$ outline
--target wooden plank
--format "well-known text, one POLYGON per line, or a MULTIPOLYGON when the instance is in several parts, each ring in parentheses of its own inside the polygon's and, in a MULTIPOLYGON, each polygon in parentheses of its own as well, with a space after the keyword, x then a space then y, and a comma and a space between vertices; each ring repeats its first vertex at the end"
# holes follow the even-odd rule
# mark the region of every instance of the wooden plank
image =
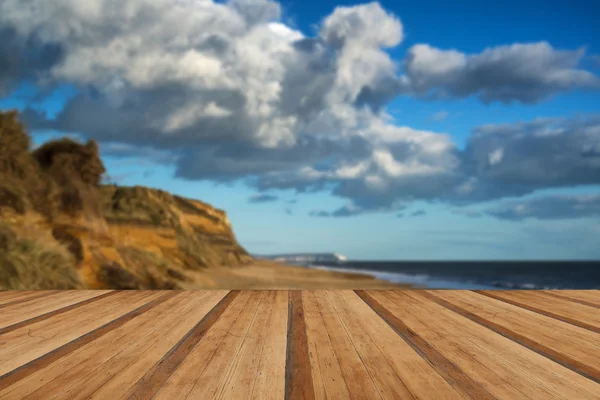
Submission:
POLYGON ((596 333, 600 333, 600 313, 593 307, 575 303, 568 300, 552 296, 544 295, 538 292, 518 291, 474 291, 477 293, 518 306, 525 309, 586 329, 596 333))
POLYGON ((285 399, 311 400, 315 398, 314 388, 314 384, 311 371, 309 367, 309 355, 305 315, 302 295, 300 291, 292 291, 289 296, 288 327, 287 346, 286 369, 286 388, 285 399))
POLYGON ((0 304, 7 299, 10 299, 16 297, 26 295, 24 296, 29 295, 37 292, 33 290, 0 290, 0 304))
POLYGON ((306 324, 307 340, 309 352, 309 358, 314 384, 315 399, 348 399, 350 396, 337 358, 327 331, 315 297, 315 292, 311 291, 302 291, 302 298, 306 324))
MULTIPOLYGON (((24 377, 0 393, 0 397, 5 396, 22 399, 31 398, 39 398, 50 399, 55 395, 62 392, 106 361, 112 359, 129 345, 134 344, 143 336, 160 326, 166 318, 162 318, 157 322, 156 318, 160 310, 176 310, 186 298, 178 292, 166 292, 164 295, 139 308, 135 316, 130 315, 119 325, 92 340, 86 341, 70 352, 63 355, 52 363, 42 367, 24 377)), ((81 339, 77 339, 69 344, 76 344, 81 339)))
POLYGON ((223 292, 211 293, 212 301, 205 302, 206 307, 199 307, 193 311, 200 311, 202 317, 185 336, 176 343, 171 344, 167 341, 167 348, 171 348, 145 375, 138 380, 125 397, 133 399, 151 399, 163 385, 187 356, 191 349, 193 349, 229 306, 239 293, 239 291, 231 291, 225 295, 223 292))
POLYGON ((4 303, 12 301, 14 299, 23 298, 40 293, 40 291, 28 290, 18 290, 20 291, 14 290, 7 290, 3 291, 0 291, 0 304, 4 304, 4 303))
MULTIPOLYGON (((110 322, 82 336, 35 360, 30 362, 0 378, 0 398, 11 396, 11 397, 22 398, 35 390, 47 382, 70 371, 87 358, 98 352, 105 352, 108 345, 115 345, 117 339, 123 339, 131 326, 124 326, 132 323, 134 328, 140 326, 138 317, 176 295, 178 292, 166 292, 161 296, 110 322)), ((150 315, 144 320, 154 324, 155 315, 150 315)))
POLYGON ((367 398, 374 399, 381 398, 381 395, 372 377, 361 359, 336 310, 330 297, 331 293, 323 291, 315 291, 314 293, 322 320, 331 342, 333 350, 340 367, 349 394, 349 398, 354 399, 363 399, 367 398))
POLYGON ((51 319, 43 321, 0 335, 0 374, 4 374, 52 351, 109 322, 163 295, 165 292, 137 291, 135 292, 120 292, 91 304, 66 312, 51 319))
MULTIPOLYGON (((237 399, 244 398, 253 393, 255 384, 257 380, 260 361, 268 332, 271 328, 271 321, 276 302, 276 291, 264 291, 264 296, 258 307, 257 314, 250 327, 237 356, 233 362, 226 376, 225 383, 217 394, 216 399, 237 399)), ((280 388, 284 389, 285 381, 285 374, 280 382, 276 382, 280 388)), ((285 370, 285 357, 280 357, 284 362, 277 364, 285 370)), ((284 330, 281 337, 286 338, 286 333, 284 330)), ((263 365, 263 368, 268 368, 268 366, 263 365)), ((267 392, 272 389, 266 388, 267 392)), ((285 355, 285 347, 283 347, 284 353, 285 355)), ((260 397, 260 392, 256 394, 260 397)), ((284 390, 280 393, 284 394, 284 390)))
POLYGON ((588 331, 554 319, 490 298, 483 298, 477 294, 466 291, 420 291, 419 294, 492 330, 580 374, 600 384, 600 336, 588 331))
POLYGON ((214 395, 218 390, 221 382, 222 375, 237 352, 237 346, 244 336, 255 313, 260 300, 260 292, 242 291, 234 300, 200 342, 191 350, 186 358, 169 378, 153 398, 160 399, 213 398, 204 394, 198 395, 191 393, 195 390, 205 390, 214 395))
MULTIPOLYGON (((229 291, 209 291, 205 292, 193 291, 191 304, 192 310, 190 310, 190 304, 184 306, 181 313, 187 315, 175 320, 172 325, 175 329, 168 328, 170 332, 164 332, 158 341, 154 341, 155 345, 151 349, 151 351, 146 351, 136 357, 122 370, 89 397, 91 399, 104 399, 109 397, 112 399, 122 399, 126 398, 127 394, 140 379, 159 362, 162 357, 166 354, 176 345, 175 341, 182 338, 199 319, 206 314, 208 310, 213 309, 217 304, 229 291), (186 314, 190 311, 198 315, 186 314), (186 319, 184 324, 182 318, 186 319)), ((172 313, 171 309, 165 312, 161 309, 156 311, 162 314, 168 316, 172 313)), ((145 342, 149 339, 145 337, 145 342)))
MULTIPOLYGON (((104 353, 85 361, 90 365, 74 378, 65 380, 64 384, 53 382, 58 390, 52 390, 48 393, 58 392, 61 398, 76 400, 92 398, 114 398, 116 394, 124 394, 158 365, 171 354, 173 358, 186 344, 185 338, 191 338, 196 332, 199 325, 207 322, 206 316, 226 295, 228 291, 190 291, 183 294, 182 301, 170 308, 155 308, 153 312, 160 313, 161 319, 144 329, 131 330, 127 335, 127 341, 115 346, 118 350, 111 356, 104 353)), ((176 363, 170 364, 166 360, 162 366, 161 373, 167 375, 170 368, 174 368, 176 363)), ((161 376, 155 373, 150 379, 153 385, 160 387, 161 376)), ((37 395, 25 400, 33 400, 37 398, 46 398, 50 400, 57 398, 49 395, 41 396, 37 395)), ((188 353, 183 351, 184 357, 188 353)))
MULTIPOLYGON (((432 309, 423 309, 420 304, 409 299, 399 299, 404 293, 387 292, 380 294, 376 292, 369 292, 382 306, 394 314, 408 329, 419 334, 431 347, 449 360, 483 387, 491 396, 499 398, 530 398, 512 386, 512 382, 503 378, 503 370, 498 368, 494 365, 486 365, 481 363, 483 357, 478 355, 477 348, 472 349, 467 345, 457 342, 461 333, 453 331, 449 320, 444 314, 432 309), (417 316, 428 317, 431 321, 422 322, 417 316), (432 321, 440 321, 441 326, 432 325, 432 321), (408 311, 415 311, 414 315, 408 311)), ((466 398, 472 398, 467 393, 466 398)), ((463 334, 468 338, 468 334, 463 334)), ((427 354, 423 355, 427 359, 427 354)))
POLYGON ((269 328, 265 335, 263 346, 259 362, 258 372, 251 395, 251 399, 262 400, 268 400, 281 399, 285 398, 285 380, 286 358, 289 296, 288 291, 276 291, 274 305, 272 309, 268 325, 269 328))
POLYGON ((575 302, 593 307, 600 308, 600 290, 544 290, 543 293, 552 295, 575 302))
POLYGON ((449 399, 463 399, 462 395, 438 374, 431 364, 424 359, 361 299, 353 291, 334 291, 328 296, 337 315, 340 319, 369 374, 372 378, 382 398, 387 399, 410 398, 430 398, 432 393, 437 393, 438 398, 449 399))
POLYGON ((0 316, 0 335, 56 316, 74 309, 94 302, 116 293, 113 291, 68 291, 44 298, 44 302, 29 302, 20 304, 4 310, 0 316))
POLYGON ((494 396, 501 398, 562 399, 594 399, 598 389, 598 384, 490 330, 423 297, 418 291, 397 291, 388 296, 388 303, 383 305, 389 308, 410 327, 421 335, 429 343, 449 358, 462 370, 484 386, 486 390, 494 396))
POLYGON ((45 298, 53 294, 59 293, 62 291, 9 291, 0 298, 0 310, 8 307, 40 298, 45 298))
POLYGON ((502 300, 470 291, 317 291, 244 291, 232 297, 227 291, 126 291, 0 292, 0 399, 155 399, 236 398, 269 399, 325 398, 330 399, 496 398, 535 399, 600 399, 600 336, 594 330, 599 319, 599 291, 567 291, 487 292, 503 296, 502 300))
POLYGON ((244 343, 248 337, 248 333, 254 321, 257 317, 261 302, 265 299, 265 292, 252 292, 246 305, 232 326, 228 334, 223 340, 190 392, 187 398, 194 399, 214 399, 223 391, 226 384, 244 343))
POLYGON ((385 295, 377 293, 372 294, 362 291, 357 291, 358 295, 382 318, 418 353, 426 360, 431 363, 440 375, 454 387, 461 391, 467 398, 488 399, 495 398, 477 382, 459 368, 451 361, 426 341, 416 332, 408 326, 390 310, 382 305, 379 301, 385 295))

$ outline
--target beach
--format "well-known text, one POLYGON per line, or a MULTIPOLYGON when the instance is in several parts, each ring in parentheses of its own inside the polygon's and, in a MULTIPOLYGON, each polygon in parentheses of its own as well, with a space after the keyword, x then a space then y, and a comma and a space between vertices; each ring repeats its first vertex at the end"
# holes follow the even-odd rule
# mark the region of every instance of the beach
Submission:
POLYGON ((376 279, 368 275, 353 273, 322 270, 311 268, 286 265, 271 261, 257 260, 248 265, 231 267, 208 268, 199 272, 189 273, 195 281, 183 284, 184 289, 214 289, 247 290, 315 290, 320 289, 353 290, 362 289, 366 290, 381 289, 391 289, 408 288, 409 286, 396 284, 383 280, 376 279))

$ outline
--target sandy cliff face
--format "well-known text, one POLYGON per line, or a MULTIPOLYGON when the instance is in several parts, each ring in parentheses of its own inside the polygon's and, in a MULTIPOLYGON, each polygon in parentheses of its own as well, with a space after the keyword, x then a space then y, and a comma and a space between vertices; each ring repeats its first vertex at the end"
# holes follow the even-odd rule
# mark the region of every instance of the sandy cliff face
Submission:
POLYGON ((158 271, 157 275, 164 275, 185 280, 186 271, 196 271, 205 268, 233 266, 242 265, 251 261, 251 257, 237 242, 225 213, 201 202, 182 198, 162 191, 139 187, 128 188, 112 186, 101 187, 102 208, 110 237, 117 241, 113 247, 104 248, 104 256, 141 274, 151 265, 158 271))
POLYGON ((196 272, 208 268, 245 265, 252 257, 238 244, 225 213, 199 201, 181 198, 162 191, 140 187, 102 186, 100 182, 104 169, 95 143, 80 144, 67 140, 49 143, 34 151, 30 150, 29 138, 18 121, 16 113, 0 113, 0 288, 24 289, 82 288, 150 289, 175 289, 192 283, 196 272))

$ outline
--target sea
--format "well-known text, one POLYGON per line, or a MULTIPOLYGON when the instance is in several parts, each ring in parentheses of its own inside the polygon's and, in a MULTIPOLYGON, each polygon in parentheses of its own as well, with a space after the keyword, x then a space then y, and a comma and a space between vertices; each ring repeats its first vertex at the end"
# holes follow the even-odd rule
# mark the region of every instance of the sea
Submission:
POLYGON ((536 290, 567 289, 575 289, 579 290, 600 289, 600 261, 349 261, 342 264, 323 264, 310 266, 311 268, 358 273, 370 275, 376 278, 398 283, 407 284, 417 287, 433 289, 464 289, 471 290, 528 289, 536 290))

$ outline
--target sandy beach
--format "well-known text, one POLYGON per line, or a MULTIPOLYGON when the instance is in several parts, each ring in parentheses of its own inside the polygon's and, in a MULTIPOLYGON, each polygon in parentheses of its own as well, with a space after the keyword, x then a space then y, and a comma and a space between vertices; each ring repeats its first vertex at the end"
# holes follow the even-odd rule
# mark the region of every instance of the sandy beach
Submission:
POLYGON ((274 290, 285 290, 300 289, 305 290, 320 289, 339 290, 346 289, 350 290, 365 289, 395 289, 407 287, 385 281, 376 279, 367 275, 328 271, 281 264, 276 262, 260 260, 246 266, 210 268, 193 275, 195 282, 186 284, 184 289, 205 289, 274 290))

